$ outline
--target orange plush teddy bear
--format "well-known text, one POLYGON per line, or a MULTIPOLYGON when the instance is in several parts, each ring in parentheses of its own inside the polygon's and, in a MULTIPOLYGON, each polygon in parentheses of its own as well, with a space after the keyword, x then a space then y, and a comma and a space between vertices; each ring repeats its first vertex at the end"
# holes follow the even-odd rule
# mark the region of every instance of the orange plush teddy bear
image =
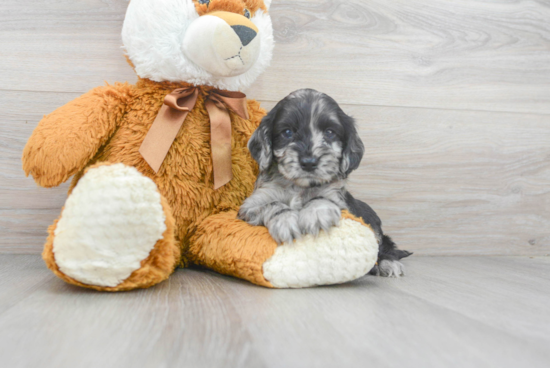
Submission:
POLYGON ((371 228, 345 213, 339 225, 315 238, 308 235, 293 243, 277 246, 265 227, 255 227, 236 219, 236 212, 246 197, 252 193, 258 169, 247 148, 247 142, 265 114, 256 101, 247 99, 240 91, 251 85, 270 62, 273 48, 272 26, 268 11, 270 0, 131 0, 123 25, 122 38, 127 57, 140 79, 135 85, 119 83, 94 89, 48 115, 38 125, 23 151, 23 168, 42 187, 55 187, 74 175, 68 198, 60 216, 50 228, 43 255, 47 265, 57 276, 72 284, 99 290, 117 291, 151 286, 166 279, 177 267, 194 263, 268 287, 301 287, 345 282, 363 276, 373 267, 377 257, 377 243, 371 228))

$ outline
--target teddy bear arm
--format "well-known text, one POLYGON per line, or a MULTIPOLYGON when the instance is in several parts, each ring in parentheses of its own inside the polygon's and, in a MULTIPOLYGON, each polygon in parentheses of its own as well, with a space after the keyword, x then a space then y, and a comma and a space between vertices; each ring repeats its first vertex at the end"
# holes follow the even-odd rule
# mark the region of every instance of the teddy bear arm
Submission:
POLYGON ((98 87, 61 107, 43 118, 33 132, 24 149, 22 158, 24 171, 28 177, 30 173, 38 184, 45 187, 54 187, 64 182, 71 176, 82 170, 114 132, 126 110, 126 97, 124 89, 128 87, 125 83, 112 86, 98 87))
POLYGON ((200 223, 191 239, 188 254, 191 262, 212 269, 217 272, 247 280, 255 284, 268 287, 273 287, 269 281, 264 278, 262 266, 272 256, 277 245, 264 226, 253 226, 237 218, 237 210, 228 210, 208 217, 200 223))

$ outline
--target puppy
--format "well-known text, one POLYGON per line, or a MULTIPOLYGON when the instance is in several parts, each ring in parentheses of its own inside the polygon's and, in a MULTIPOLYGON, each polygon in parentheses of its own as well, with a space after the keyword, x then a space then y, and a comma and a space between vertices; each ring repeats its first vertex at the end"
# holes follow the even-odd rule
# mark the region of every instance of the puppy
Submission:
POLYGON ((370 273, 382 276, 403 276, 403 266, 399 260, 410 255, 407 251, 399 250, 389 236, 384 235, 379 217, 369 205, 354 198, 345 188, 348 175, 359 166, 364 152, 364 146, 357 133, 353 119, 344 113, 337 103, 329 96, 311 89, 302 89, 294 92, 279 102, 263 120, 249 141, 248 146, 252 156, 259 164, 260 172, 255 185, 255 191, 241 206, 238 217, 253 225, 263 225, 267 227, 271 235, 277 243, 290 242, 304 234, 317 234, 339 223, 343 208, 372 226, 379 243, 378 263, 370 273))

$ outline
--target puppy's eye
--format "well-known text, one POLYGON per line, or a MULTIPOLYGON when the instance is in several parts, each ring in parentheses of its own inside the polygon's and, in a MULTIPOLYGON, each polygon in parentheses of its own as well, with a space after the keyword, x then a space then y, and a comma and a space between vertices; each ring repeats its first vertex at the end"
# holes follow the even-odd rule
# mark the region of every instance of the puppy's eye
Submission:
POLYGON ((198 0, 199 4, 206 4, 208 6, 210 2, 210 0, 198 0))
POLYGON ((325 137, 329 139, 331 139, 335 138, 336 134, 332 129, 327 129, 325 132, 325 137))
POLYGON ((288 139, 292 137, 293 135, 293 131, 289 129, 285 129, 287 130, 284 130, 281 134, 282 137, 288 139))
POLYGON ((249 10, 248 9, 244 9, 244 16, 249 19, 250 19, 251 15, 249 10))

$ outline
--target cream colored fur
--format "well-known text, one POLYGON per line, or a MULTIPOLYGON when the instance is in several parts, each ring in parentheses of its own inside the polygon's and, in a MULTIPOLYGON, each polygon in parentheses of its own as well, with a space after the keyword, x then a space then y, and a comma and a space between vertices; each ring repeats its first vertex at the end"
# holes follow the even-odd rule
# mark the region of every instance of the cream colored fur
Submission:
POLYGON ((307 235, 293 243, 285 243, 277 248, 273 256, 264 263, 263 267, 264 277, 276 288, 297 288, 342 283, 356 279, 368 273, 376 263, 378 252, 378 243, 372 230, 358 222, 350 219, 342 219, 338 226, 333 227, 327 232, 322 231, 317 237, 307 235))
POLYGON ((160 195, 154 182, 141 174, 133 167, 129 167, 121 164, 101 166, 89 170, 79 182, 67 200, 56 229, 53 250, 59 269, 65 274, 82 283, 101 286, 116 286, 129 277, 131 273, 141 267, 140 262, 148 256, 158 240, 162 239, 166 226, 160 195))
POLYGON ((190 60, 185 56, 183 48, 185 34, 190 25, 199 18, 192 0, 132 0, 128 7, 122 31, 122 40, 127 54, 134 65, 137 73, 140 77, 159 82, 164 81, 179 82, 184 81, 196 85, 206 85, 225 90, 240 91, 250 86, 267 67, 271 61, 274 42, 271 20, 268 14, 259 9, 251 19, 258 29, 259 44, 260 48, 256 62, 246 71, 242 74, 234 76, 216 76, 190 60))
POLYGON ((221 77, 235 76, 243 74, 255 64, 259 56, 261 45, 261 37, 256 37, 247 45, 243 46, 238 36, 225 21, 215 16, 211 16, 207 14, 194 21, 188 28, 184 38, 182 47, 183 53, 189 60, 200 66, 214 76, 221 77))

